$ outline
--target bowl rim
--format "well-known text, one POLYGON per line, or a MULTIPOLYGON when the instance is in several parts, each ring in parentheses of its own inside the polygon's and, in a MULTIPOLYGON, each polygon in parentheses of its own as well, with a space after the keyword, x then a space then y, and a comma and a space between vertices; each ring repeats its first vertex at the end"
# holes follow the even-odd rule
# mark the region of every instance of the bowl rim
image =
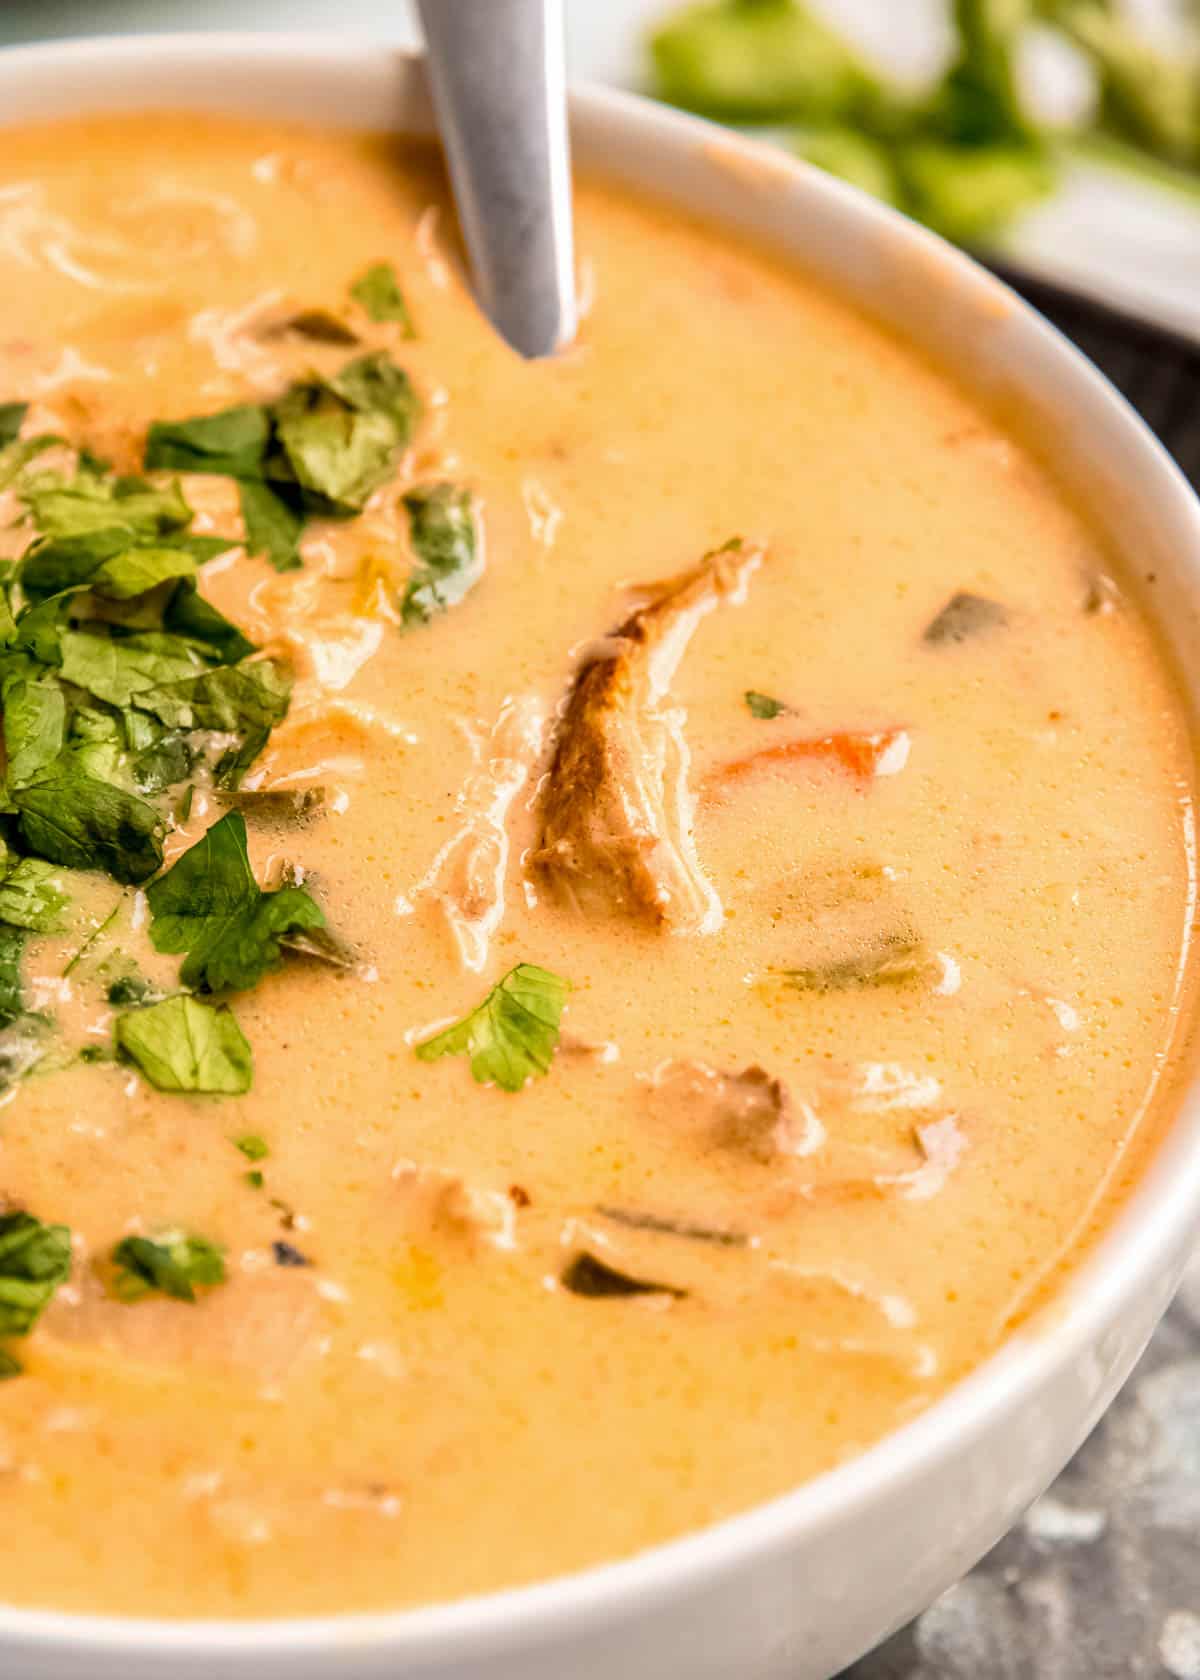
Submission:
MULTIPOLYGON (((452 1650, 458 1659, 498 1654, 535 1638, 538 1647, 634 1615, 651 1601, 683 1599, 716 1579, 811 1538, 824 1524, 862 1512, 920 1479, 936 1462, 981 1442, 994 1422, 1089 1352, 1090 1345, 1200 1228, 1200 1082, 1194 1069, 1174 1093, 1175 1118, 1085 1257, 1037 1311, 994 1352, 919 1414, 852 1458, 789 1491, 701 1529, 620 1559, 530 1584, 414 1608, 264 1619, 157 1619, 0 1606, 0 1646, 24 1654, 139 1658, 308 1658, 369 1652, 414 1660, 452 1650)), ((861 192, 742 135, 622 90, 586 84, 571 89, 572 120, 616 122, 644 140, 720 146, 720 158, 770 172, 864 230, 883 230, 907 252, 934 251, 950 277, 985 282, 1019 320, 1029 355, 1052 373, 1074 407, 1103 407, 1164 514, 1187 532, 1200 570, 1200 502, 1175 462, 1125 398, 1058 329, 961 251, 861 192)), ((379 75, 380 63, 411 70, 421 55, 364 38, 350 41, 310 32, 189 31, 71 38, 0 48, 0 80, 24 73, 46 80, 73 60, 104 70, 188 59, 252 61, 321 74, 379 75)), ((213 83, 213 110, 221 110, 220 87, 213 83)))

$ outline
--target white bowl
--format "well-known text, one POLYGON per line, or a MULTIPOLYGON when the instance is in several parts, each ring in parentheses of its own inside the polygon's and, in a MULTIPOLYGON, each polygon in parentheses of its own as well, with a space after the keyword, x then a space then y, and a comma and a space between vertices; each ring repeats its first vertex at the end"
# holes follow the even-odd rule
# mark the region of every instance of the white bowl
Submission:
MULTIPOLYGON (((135 1621, 0 1609, 0 1672, 9 1680, 210 1680, 375 1680, 375 1676, 469 1680, 822 1680, 904 1622, 975 1562, 1057 1473, 1110 1403, 1168 1303, 1200 1219, 1200 1092, 1193 1084, 1145 1180, 1067 1288, 995 1356, 921 1416, 851 1462, 747 1514, 630 1559, 521 1590, 414 1611, 256 1624, 135 1621)), ((575 158, 733 230, 764 239, 947 363, 966 384, 1019 412, 1062 478, 1086 499, 1093 516, 1156 582, 1141 592, 1185 675, 1200 644, 1200 506, 1162 448, 1111 386, 1048 324, 969 260, 892 212, 822 175, 707 125, 627 95, 591 89, 573 95, 575 158)), ((324 39, 199 35, 72 43, 0 52, 0 110, 8 123, 103 110, 176 107, 429 133, 430 114, 419 62, 381 48, 324 39)))

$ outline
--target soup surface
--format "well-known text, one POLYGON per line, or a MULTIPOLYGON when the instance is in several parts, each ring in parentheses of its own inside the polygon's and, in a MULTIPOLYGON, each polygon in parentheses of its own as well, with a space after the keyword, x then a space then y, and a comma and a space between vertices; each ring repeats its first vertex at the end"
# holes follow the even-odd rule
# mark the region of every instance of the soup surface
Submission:
POLYGON ((0 1464, 8 1529, 5 1600, 129 1614, 272 1615, 418 1603, 526 1581, 633 1551, 787 1490, 908 1419, 996 1347, 1081 1252, 1154 1145, 1188 939, 1192 770, 1182 706, 1104 547, 1021 445, 911 351, 764 255, 595 182, 579 189, 583 330, 558 360, 524 365, 495 338, 471 302, 437 165, 382 141, 186 117, 123 118, 6 133, 0 172, 0 385, 8 599, 1 670, 7 760, 0 949, 5 1105, 0 1121, 0 1464))

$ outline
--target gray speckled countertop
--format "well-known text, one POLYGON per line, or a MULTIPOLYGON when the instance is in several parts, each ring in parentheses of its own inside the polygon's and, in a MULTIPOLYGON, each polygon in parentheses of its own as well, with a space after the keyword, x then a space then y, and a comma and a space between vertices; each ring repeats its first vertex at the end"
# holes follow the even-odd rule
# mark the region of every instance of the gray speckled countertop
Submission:
POLYGON ((1175 1303, 1117 1401, 1059 1479, 979 1566, 906 1629, 844 1673, 842 1680, 1161 1680, 1200 1680, 1200 1254, 1198 1250, 1175 1303))

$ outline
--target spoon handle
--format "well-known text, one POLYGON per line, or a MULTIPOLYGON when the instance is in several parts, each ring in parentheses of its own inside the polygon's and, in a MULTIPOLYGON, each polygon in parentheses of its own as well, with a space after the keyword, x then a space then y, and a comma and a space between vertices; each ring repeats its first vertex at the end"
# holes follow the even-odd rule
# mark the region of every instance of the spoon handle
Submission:
POLYGON ((571 342, 576 330, 571 192, 561 0, 418 0, 427 45, 434 102, 480 303, 502 336, 525 357, 542 357, 571 342))

